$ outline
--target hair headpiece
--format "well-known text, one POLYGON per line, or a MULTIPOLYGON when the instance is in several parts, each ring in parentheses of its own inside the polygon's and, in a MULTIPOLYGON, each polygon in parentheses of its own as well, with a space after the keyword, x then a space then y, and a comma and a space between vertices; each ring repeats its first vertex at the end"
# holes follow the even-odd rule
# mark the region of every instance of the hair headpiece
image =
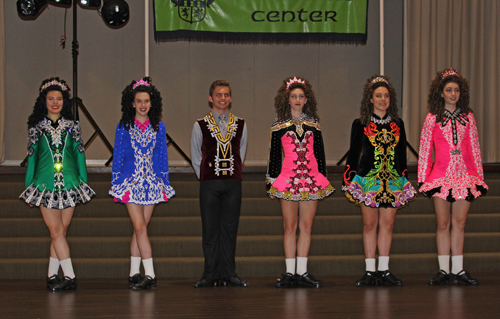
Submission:
POLYGON ((63 83, 56 80, 51 80, 53 81, 48 82, 41 86, 40 91, 41 92, 42 92, 46 89, 51 86, 55 86, 56 85, 60 87, 61 87, 62 91, 67 91, 68 89, 67 85, 63 84, 63 83))
POLYGON ((150 84, 151 83, 149 83, 143 79, 141 77, 141 79, 134 84, 133 83, 132 90, 133 90, 137 87, 141 85, 148 86, 149 88, 150 84))
POLYGON ((459 76, 461 75, 458 72, 452 68, 445 70, 442 75, 442 79, 446 78, 447 77, 452 75, 459 76))
POLYGON ((372 86, 377 83, 382 82, 387 83, 385 84, 389 85, 389 82, 383 77, 379 76, 375 78, 371 81, 372 85, 372 86))
POLYGON ((289 80, 289 81, 286 82, 287 85, 286 90, 288 91, 290 86, 295 83, 298 83, 306 85, 305 84, 305 80, 300 79, 296 77, 293 77, 295 78, 289 80))

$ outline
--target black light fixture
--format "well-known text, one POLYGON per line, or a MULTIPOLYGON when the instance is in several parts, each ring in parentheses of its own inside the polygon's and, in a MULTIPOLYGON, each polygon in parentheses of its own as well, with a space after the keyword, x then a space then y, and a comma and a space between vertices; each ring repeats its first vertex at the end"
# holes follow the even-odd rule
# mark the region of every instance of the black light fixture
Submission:
POLYGON ((17 11, 20 16, 25 17, 35 17, 40 11, 47 3, 47 1, 45 0, 18 0, 16 4, 17 6, 17 11))
MULTIPOLYGON (((73 37, 72 46, 73 68, 73 95, 71 102, 73 106, 73 115, 75 120, 79 119, 78 111, 79 107, 83 111, 90 122, 95 131, 91 138, 85 143, 85 147, 90 144, 93 138, 98 135, 102 138, 109 151, 113 154, 113 147, 109 142, 106 137, 92 117, 84 105, 82 101, 78 96, 78 66, 79 44, 77 38, 77 7, 98 9, 101 4, 101 0, 78 0, 73 2, 73 37)), ((123 0, 105 0, 101 10, 104 22, 109 26, 114 27, 118 27, 126 23, 129 19, 129 5, 123 0)), ((71 7, 73 1, 69 0, 17 0, 16 4, 18 13, 22 19, 27 20, 36 19, 38 15, 48 2, 53 5, 61 7, 71 7)), ((27 156, 21 164, 21 166, 25 166, 27 162, 27 156)), ((105 165, 108 166, 112 159, 112 156, 105 165)), ((191 161, 183 154, 189 163, 191 161)), ((180 150, 176 144, 173 144, 176 148, 180 150)))
POLYGON ((72 0, 48 0, 48 2, 52 4, 66 6, 70 6, 72 4, 72 0))
POLYGON ((126 23, 129 19, 130 14, 129 11, 129 7, 127 3, 123 0, 104 0, 104 3, 101 9, 101 13, 103 19, 107 25, 115 27, 120 26, 126 23))
POLYGON ((96 8, 100 7, 101 3, 101 0, 78 0, 78 3, 83 7, 87 7, 96 8))

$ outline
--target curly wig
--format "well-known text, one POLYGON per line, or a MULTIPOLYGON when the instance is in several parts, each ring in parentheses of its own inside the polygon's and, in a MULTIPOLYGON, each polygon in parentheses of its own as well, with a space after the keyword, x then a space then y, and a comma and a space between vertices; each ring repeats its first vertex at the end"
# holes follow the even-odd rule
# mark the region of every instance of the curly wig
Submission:
POLYGON ((134 123, 136 111, 133 105, 136 93, 144 92, 149 94, 151 106, 148 115, 151 124, 154 130, 158 132, 162 111, 162 98, 160 92, 151 83, 151 77, 145 77, 141 79, 151 85, 149 85, 139 85, 134 88, 133 87, 138 81, 133 81, 128 85, 125 88, 122 93, 121 109, 122 113, 122 117, 120 121, 120 127, 123 127, 128 130, 135 125, 134 123))
POLYGON ((389 108, 387 110, 387 115, 389 115, 396 120, 399 119, 397 103, 396 92, 389 80, 390 78, 384 75, 373 75, 372 77, 368 78, 364 86, 363 97, 361 102, 360 111, 360 120, 363 126, 365 126, 369 124, 372 115, 374 111, 374 104, 370 101, 373 97, 373 94, 376 89, 380 87, 384 87, 388 89, 389 92, 390 104, 389 108), (387 81, 387 83, 383 81, 376 81, 374 84, 373 81, 378 77, 382 78, 387 81))
POLYGON ((317 114, 317 104, 312 88, 311 84, 305 79, 299 77, 299 80, 304 81, 306 84, 294 82, 288 88, 286 83, 296 77, 287 77, 283 82, 281 86, 277 92, 274 105, 277 113, 278 121, 283 121, 292 119, 291 108, 289 101, 289 95, 291 91, 297 88, 301 88, 304 92, 307 102, 304 106, 302 111, 307 115, 314 118, 319 121, 319 117, 317 114))
POLYGON ((71 104, 70 105, 69 87, 66 82, 58 77, 51 77, 51 78, 44 80, 40 86, 39 91, 39 95, 34 105, 32 114, 29 116, 27 124, 28 124, 28 128, 34 127, 42 120, 46 117, 48 113, 46 101, 46 97, 48 92, 53 91, 58 91, 62 93, 63 101, 63 107, 61 111, 61 116, 67 119, 73 119, 71 104), (56 84, 48 86, 44 88, 46 84, 54 81, 59 82, 62 86, 56 84), (62 85, 67 89, 63 90, 62 85))
POLYGON ((455 83, 459 86, 460 92, 460 96, 455 106, 460 109, 466 114, 473 111, 469 106, 470 97, 469 92, 469 84, 466 78, 462 77, 457 71, 451 68, 441 71, 437 72, 435 77, 430 86, 428 98, 428 105, 430 113, 436 115, 436 121, 441 123, 444 117, 445 105, 444 97, 442 96, 445 86, 449 83, 455 83), (444 76, 445 72, 451 75, 444 76))

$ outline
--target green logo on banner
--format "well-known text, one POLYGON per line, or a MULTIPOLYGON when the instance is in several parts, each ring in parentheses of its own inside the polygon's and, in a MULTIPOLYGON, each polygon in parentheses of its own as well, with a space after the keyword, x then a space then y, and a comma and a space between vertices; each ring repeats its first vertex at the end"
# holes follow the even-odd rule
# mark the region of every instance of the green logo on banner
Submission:
POLYGON ((201 1, 179 0, 171 0, 178 9, 178 14, 181 19, 187 22, 192 23, 200 22, 205 18, 207 9, 215 0, 201 1))

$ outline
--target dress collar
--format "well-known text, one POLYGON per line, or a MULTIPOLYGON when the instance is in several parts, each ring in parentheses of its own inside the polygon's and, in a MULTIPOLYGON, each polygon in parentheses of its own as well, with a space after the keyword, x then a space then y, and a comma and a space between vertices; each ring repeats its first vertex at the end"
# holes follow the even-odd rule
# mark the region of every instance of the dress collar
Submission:
POLYGON ((54 120, 52 119, 47 116, 46 115, 45 119, 52 127, 56 128, 58 125, 59 120, 63 118, 62 117, 61 115, 58 119, 54 120))
POLYGON ((392 118, 391 116, 386 113, 384 117, 382 118, 380 118, 377 114, 373 113, 371 117, 371 121, 377 124, 387 124, 391 122, 392 118))
POLYGON ((148 117, 144 123, 141 123, 138 119, 134 119, 134 123, 143 133, 147 128, 149 124, 150 126, 150 121, 148 117))

